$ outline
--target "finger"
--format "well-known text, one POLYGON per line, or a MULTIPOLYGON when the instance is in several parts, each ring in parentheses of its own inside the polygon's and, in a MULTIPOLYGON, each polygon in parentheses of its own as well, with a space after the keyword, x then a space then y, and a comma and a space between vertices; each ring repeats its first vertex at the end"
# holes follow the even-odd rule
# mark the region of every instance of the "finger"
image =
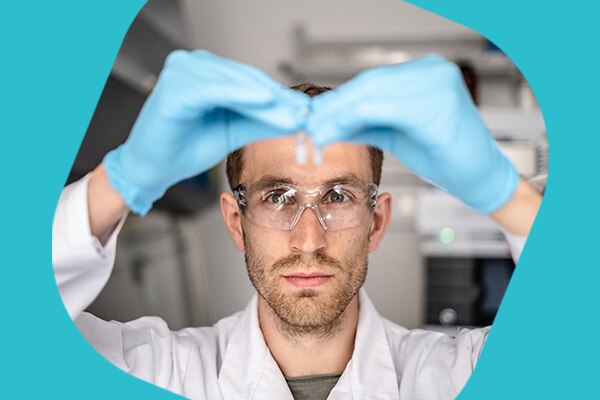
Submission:
POLYGON ((251 106, 243 104, 230 105, 227 108, 252 120, 290 132, 296 130, 300 130, 305 125, 305 112, 308 108, 310 99, 306 94, 288 89, 280 90, 275 96, 275 99, 268 105, 251 106))
POLYGON ((207 78, 240 83, 255 83, 257 87, 263 87, 267 89, 274 89, 279 85, 262 71, 252 66, 219 56, 206 50, 196 50, 191 52, 183 50, 176 50, 169 55, 165 62, 165 69, 172 69, 192 75, 204 80, 207 78))
POLYGON ((447 146, 455 139, 455 134, 460 131, 455 125, 467 121, 480 121, 476 109, 470 100, 467 93, 460 90, 447 89, 434 91, 426 90, 411 90, 406 93, 395 93, 379 97, 372 97, 348 106, 335 113, 319 115, 320 122, 315 122, 316 118, 309 121, 308 130, 317 145, 323 145, 342 140, 347 136, 354 135, 362 130, 377 127, 387 127, 403 132, 413 140, 432 149, 447 146))
POLYGON ((361 81, 353 81, 351 87, 344 85, 338 88, 319 95, 312 99, 311 114, 307 122, 307 130, 315 130, 319 127, 327 124, 336 119, 348 109, 361 102, 368 101, 368 93, 363 90, 361 81))
POLYGON ((154 109, 161 110, 161 116, 178 120, 189 121, 200 117, 208 111, 220 108, 266 107, 272 104, 275 100, 276 95, 272 91, 260 86, 243 86, 229 80, 218 74, 209 75, 205 73, 202 77, 198 77, 196 72, 190 72, 180 69, 164 69, 158 83, 148 102, 148 108, 152 104, 154 109))
POLYGON ((343 141, 365 130, 381 128, 387 128, 393 131, 399 131, 411 129, 411 125, 398 118, 398 106, 397 100, 393 102, 363 103, 348 106, 342 111, 322 116, 320 124, 313 120, 309 121, 307 128, 312 136, 316 144, 320 146, 326 145, 338 141, 343 141))
POLYGON ((344 141, 367 145, 381 149, 390 153, 397 158, 398 161, 416 175, 429 181, 435 180, 439 181, 440 177, 434 174, 433 166, 434 162, 430 152, 422 145, 412 140, 409 136, 404 133, 387 128, 371 128, 354 135, 347 137, 344 141))
MULTIPOLYGON (((355 133, 359 130, 374 126, 390 126, 411 133, 426 133, 415 128, 425 129, 432 121, 444 122, 444 117, 448 118, 448 110, 452 110, 458 104, 466 103, 459 85, 454 84, 462 81, 455 66, 438 56, 431 56, 406 63, 375 68, 364 72, 347 84, 339 88, 337 92, 316 100, 313 114, 307 125, 308 130, 313 132, 317 143, 323 145, 355 133), (328 129, 319 129, 326 125, 328 129)), ((420 140, 426 141, 433 138, 423 136, 420 140)))
POLYGON ((429 81, 422 76, 432 75, 431 71, 451 63, 437 55, 431 55, 419 59, 397 64, 380 66, 366 70, 338 88, 334 90, 318 96, 315 100, 315 123, 321 123, 320 119, 329 119, 331 115, 341 113, 357 104, 368 102, 372 99, 376 100, 381 99, 391 100, 397 95, 408 94, 415 91, 412 87, 418 87, 429 81))
POLYGON ((196 50, 191 53, 193 58, 200 63, 215 67, 220 74, 227 76, 229 80, 234 81, 240 84, 246 83, 253 84, 272 90, 282 87, 279 83, 275 81, 264 72, 253 66, 217 55, 205 50, 196 50))
POLYGON ((254 142, 288 135, 294 131, 273 123, 256 120, 234 112, 229 111, 225 113, 226 122, 227 136, 229 141, 228 148, 229 152, 254 142))
POLYGON ((203 126, 194 127, 187 139, 185 151, 177 159, 178 163, 187 165, 192 175, 203 171, 219 162, 231 152, 253 142, 283 136, 289 134, 289 130, 282 129, 276 126, 252 119, 230 110, 218 109, 210 113, 208 119, 203 126))
POLYGON ((224 59, 210 54, 203 54, 214 61, 213 66, 216 66, 216 72, 228 76, 227 87, 236 92, 243 92, 256 90, 269 92, 272 96, 272 101, 268 104, 262 104, 230 102, 231 92, 216 101, 222 100, 221 106, 235 111, 254 119, 268 123, 284 129, 296 129, 304 124, 305 114, 309 104, 309 96, 298 91, 287 88, 272 79, 262 71, 254 67, 231 60, 224 59), (222 68, 224 63, 226 67, 222 68))
POLYGON ((189 97, 184 97, 183 101, 186 106, 188 116, 214 108, 225 108, 288 128, 297 127, 303 123, 302 109, 308 105, 308 96, 286 88, 273 80, 261 71, 253 67, 217 56, 205 51, 189 52, 178 52, 169 56, 168 64, 174 72, 170 75, 177 75, 173 80, 183 76, 185 87, 182 91, 189 97))

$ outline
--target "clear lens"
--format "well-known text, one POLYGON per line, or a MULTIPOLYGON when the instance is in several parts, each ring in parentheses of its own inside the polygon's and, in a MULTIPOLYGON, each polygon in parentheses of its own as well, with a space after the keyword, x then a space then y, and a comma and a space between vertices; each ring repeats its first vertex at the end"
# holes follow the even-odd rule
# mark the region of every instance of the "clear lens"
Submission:
POLYGON ((238 202, 245 211, 245 215, 254 223, 268 228, 280 230, 291 230, 298 222, 304 212, 314 212, 323 228, 327 230, 340 230, 354 227, 363 223, 369 218, 376 203, 377 189, 376 184, 339 184, 308 190, 304 190, 298 187, 289 185, 273 185, 269 186, 259 185, 239 186, 235 191, 238 202))

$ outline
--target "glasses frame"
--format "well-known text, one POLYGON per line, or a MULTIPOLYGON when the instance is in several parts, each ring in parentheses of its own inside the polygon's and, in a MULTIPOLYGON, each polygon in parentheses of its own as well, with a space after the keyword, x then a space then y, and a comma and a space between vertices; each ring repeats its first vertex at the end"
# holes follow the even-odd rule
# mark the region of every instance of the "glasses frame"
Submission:
MULTIPOLYGON (((325 231, 329 231, 329 228, 321 213, 319 205, 306 201, 299 205, 297 210, 288 229, 286 229, 292 231, 307 208, 312 209, 316 216, 320 224, 325 231)), ((252 187, 252 184, 239 184, 233 189, 233 193, 239 207, 243 215, 245 215, 247 210, 248 204, 247 195, 246 197, 247 187, 252 187)), ((376 207, 379 194, 378 195, 379 189, 378 185, 372 182, 368 183, 361 182, 361 184, 369 187, 369 193, 368 197, 370 212, 373 213, 376 207)), ((328 185, 324 185, 307 190, 292 184, 281 184, 281 188, 286 188, 293 189, 302 193, 317 193, 328 185)), ((328 187, 330 189, 343 184, 342 182, 337 184, 333 184, 328 187)), ((270 227, 271 229, 280 230, 284 229, 279 229, 270 227)))

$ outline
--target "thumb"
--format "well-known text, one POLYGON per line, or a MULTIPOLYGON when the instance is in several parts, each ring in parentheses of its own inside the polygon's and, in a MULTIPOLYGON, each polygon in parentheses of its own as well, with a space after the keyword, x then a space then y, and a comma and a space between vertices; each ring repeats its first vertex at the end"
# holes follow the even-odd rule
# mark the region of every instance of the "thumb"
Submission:
POLYGON ((227 139, 228 153, 253 142, 284 136, 293 133, 297 129, 291 129, 274 124, 250 118, 232 111, 225 112, 225 122, 227 139))
POLYGON ((416 175, 430 182, 434 180, 439 182, 441 174, 436 171, 436 163, 429 150, 425 145, 412 139, 412 137, 404 132, 395 130, 388 128, 370 128, 347 138, 347 141, 373 146, 390 153, 403 165, 416 175))
POLYGON ((283 88, 273 95, 273 101, 267 104, 245 105, 237 105, 229 107, 230 110, 249 119, 280 130, 289 132, 301 129, 305 124, 306 119, 305 114, 309 107, 310 98, 306 94, 288 89, 283 88))
POLYGON ((319 115, 317 120, 321 121, 320 127, 315 120, 309 121, 307 129, 312 133, 313 139, 316 145, 323 146, 330 144, 337 141, 347 141, 357 137, 364 138, 370 140, 376 137, 384 138, 386 143, 391 139, 391 135, 374 135, 375 132, 394 131, 400 131, 408 128, 397 118, 398 110, 398 105, 382 102, 375 103, 359 104, 348 108, 341 112, 326 116, 319 115), (369 129, 369 134, 365 136, 355 136, 369 129))

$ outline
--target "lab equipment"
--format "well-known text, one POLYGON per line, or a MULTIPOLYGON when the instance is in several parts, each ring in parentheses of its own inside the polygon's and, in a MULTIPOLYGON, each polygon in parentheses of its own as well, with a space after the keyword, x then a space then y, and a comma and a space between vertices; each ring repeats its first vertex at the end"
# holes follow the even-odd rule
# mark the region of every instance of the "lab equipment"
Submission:
POLYGON ((449 326, 453 325, 464 326, 484 326, 491 325, 498 310, 515 266, 510 256, 496 257, 475 256, 459 252, 455 255, 438 255, 426 254, 423 260, 426 272, 426 286, 425 290, 426 304, 426 324, 449 326))
POLYGON ((338 141, 358 142, 374 146, 393 153, 401 162, 418 175, 454 195, 473 208, 483 213, 490 213, 506 203, 512 196, 519 182, 519 175, 510 160, 502 154, 493 138, 484 125, 456 66, 439 56, 430 56, 411 62, 374 68, 362 73, 351 81, 334 91, 325 93, 313 99, 313 109, 306 128, 316 145, 323 146, 338 141))
MULTIPOLYGON (((309 138, 307 134, 303 131, 299 131, 296 135, 296 139, 295 143, 296 147, 296 162, 300 165, 306 164, 307 160, 307 142, 309 138)), ((322 152, 321 148, 313 144, 313 163, 316 165, 320 165, 322 162, 322 152)))
MULTIPOLYGON (((296 162, 300 165, 305 165, 307 156, 306 158, 307 149, 306 151, 307 144, 307 140, 306 133, 301 129, 296 135, 296 141, 295 145, 296 147, 296 162)), ((302 109, 302 115, 306 121, 307 118, 310 113, 310 109, 309 106, 302 109)))
MULTIPOLYGON (((296 162, 300 165, 304 165, 307 161, 307 142, 308 138, 304 130, 300 130, 296 135, 296 139, 295 143, 296 149, 296 162)), ((320 147, 313 145, 313 163, 316 165, 320 165, 322 162, 322 152, 320 147)), ((310 112, 310 107, 308 106, 302 110, 302 114, 306 120, 309 118, 310 112)))
POLYGON ((322 162, 322 152, 321 148, 315 145, 313 147, 313 161, 315 165, 320 165, 322 162))
POLYGON ((253 222, 261 226, 277 230, 292 230, 296 225, 306 209, 311 209, 315 214, 319 222, 324 230, 339 230, 346 229, 361 225, 372 214, 377 202, 378 187, 374 184, 361 182, 327 185, 310 189, 303 189, 294 185, 267 182, 259 183, 237 186, 234 190, 234 194, 243 213, 253 222))
MULTIPOLYGON (((303 131, 299 131, 296 135, 296 139, 295 143, 296 149, 296 162, 300 165, 306 164, 307 160, 307 145, 308 135, 303 131)), ((313 144, 313 163, 316 165, 320 165, 322 162, 322 152, 321 148, 313 144)))
POLYGON ((306 135, 303 131, 299 131, 296 135, 296 140, 295 144, 296 146, 296 161, 299 165, 303 165, 306 163, 307 153, 306 147, 307 147, 306 141, 307 139, 306 135))
POLYGON ((196 51, 190 52, 179 50, 168 56, 155 89, 145 104, 126 142, 106 155, 104 162, 111 184, 122 196, 131 210, 142 215, 148 212, 154 201, 161 197, 167 189, 175 183, 203 172, 215 165, 230 152, 251 142, 292 133, 300 129, 305 120, 302 112, 310 101, 307 95, 281 86, 258 69, 217 56, 206 51, 196 51))

